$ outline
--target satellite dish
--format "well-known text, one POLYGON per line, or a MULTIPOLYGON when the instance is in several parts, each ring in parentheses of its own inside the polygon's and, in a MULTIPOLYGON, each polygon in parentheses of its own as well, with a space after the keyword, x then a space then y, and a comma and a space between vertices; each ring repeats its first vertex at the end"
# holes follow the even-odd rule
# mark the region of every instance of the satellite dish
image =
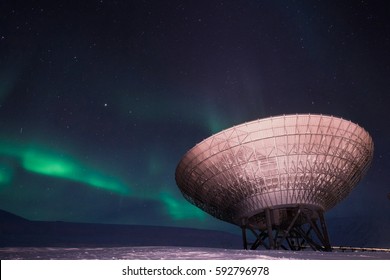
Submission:
POLYGON ((364 175, 372 160, 373 154, 373 142, 371 136, 360 126, 344 119, 331 116, 306 114, 279 116, 261 119, 235 126, 213 135, 199 143, 184 155, 176 169, 176 182, 184 197, 193 204, 214 217, 241 227, 260 231, 256 245, 264 244, 263 239, 268 235, 269 242, 267 246, 270 250, 289 247, 293 250, 300 250, 302 246, 296 248, 294 237, 301 238, 302 242, 315 240, 304 233, 312 231, 319 233, 318 228, 323 227, 323 233, 316 238, 324 242, 324 246, 316 244, 306 244, 318 250, 330 248, 327 236, 323 213, 333 207, 347 196, 364 175), (277 238, 281 236, 287 240, 285 245, 277 238), (319 226, 313 225, 312 220, 319 220, 319 226), (312 228, 301 228, 305 224, 312 228))

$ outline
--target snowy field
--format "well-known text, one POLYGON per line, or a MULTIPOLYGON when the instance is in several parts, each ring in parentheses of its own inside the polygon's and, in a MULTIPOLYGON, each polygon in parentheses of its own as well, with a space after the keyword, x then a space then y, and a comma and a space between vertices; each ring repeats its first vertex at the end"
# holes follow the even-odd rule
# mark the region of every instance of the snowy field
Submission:
MULTIPOLYGON (((310 250, 297 252, 289 251, 251 251, 242 250, 242 236, 222 231, 186 228, 134 225, 114 225, 79 223, 30 221, 0 209, 0 260, 7 260, 248 260, 252 259, 277 260, 390 260, 390 250, 378 252, 366 251, 353 251, 315 252, 310 250)), ((337 245, 372 248, 390 248, 390 220, 374 220, 371 224, 363 223, 368 220, 347 218, 349 219, 334 219, 329 222, 332 229, 332 244, 337 245), (378 229, 374 232, 366 229, 378 229)))
POLYGON ((144 247, 115 247, 93 248, 68 248, 46 247, 16 247, 0 248, 0 259, 5 260, 9 259, 18 260, 34 260, 38 259, 45 260, 147 260, 229 260, 243 260, 256 259, 275 260, 279 259, 284 260, 390 260, 390 252, 325 252, 303 251, 298 252, 288 251, 249 251, 234 249, 207 248, 195 247, 197 248, 184 247, 176 247, 158 246, 154 247, 146 246, 144 247))

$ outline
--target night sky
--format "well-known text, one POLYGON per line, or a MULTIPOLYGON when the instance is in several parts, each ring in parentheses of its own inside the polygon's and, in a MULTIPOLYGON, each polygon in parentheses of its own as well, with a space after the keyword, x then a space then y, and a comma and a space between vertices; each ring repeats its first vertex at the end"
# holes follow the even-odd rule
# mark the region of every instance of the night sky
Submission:
POLYGON ((366 217, 387 218, 390 214, 389 185, 390 137, 390 11, 386 1, 136 1, 12 1, 0 1, 0 208, 30 219, 40 220, 175 226, 231 230, 230 226, 202 212, 183 198, 175 182, 175 169, 184 153, 198 142, 221 130, 243 122, 276 115, 296 113, 319 113, 341 117, 360 124, 372 135, 375 147, 373 164, 364 179, 343 202, 327 213, 327 217, 366 217))

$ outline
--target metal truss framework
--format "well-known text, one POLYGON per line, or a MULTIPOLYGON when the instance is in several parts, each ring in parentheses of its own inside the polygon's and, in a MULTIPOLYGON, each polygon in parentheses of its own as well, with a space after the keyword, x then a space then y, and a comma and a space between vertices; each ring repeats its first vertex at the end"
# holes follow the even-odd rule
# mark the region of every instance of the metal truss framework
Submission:
POLYGON ((281 211, 278 209, 265 209, 263 213, 262 213, 265 219, 265 228, 260 228, 245 221, 241 227, 242 231, 243 245, 244 249, 255 250, 259 248, 270 249, 280 249, 298 251, 303 250, 309 247, 314 250, 319 251, 332 251, 323 212, 310 209, 299 206, 298 207, 282 210, 290 212, 292 219, 287 223, 283 225, 275 225, 272 220, 275 211, 281 211), (250 242, 247 232, 252 233, 252 239, 250 242))

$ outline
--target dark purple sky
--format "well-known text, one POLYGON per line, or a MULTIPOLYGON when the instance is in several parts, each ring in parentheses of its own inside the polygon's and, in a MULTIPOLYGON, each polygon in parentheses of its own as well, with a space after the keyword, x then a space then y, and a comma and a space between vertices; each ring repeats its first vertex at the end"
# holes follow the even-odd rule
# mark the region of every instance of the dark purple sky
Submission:
POLYGON ((389 130, 390 80, 390 12, 385 1, 14 1, 0 1, 0 208, 31 219, 113 223, 144 224, 226 229, 226 225, 196 209, 181 196, 174 179, 176 165, 187 150, 213 133, 243 122, 274 115, 297 113, 320 113, 338 116, 360 124, 372 135, 375 145, 374 161, 367 175, 347 199, 328 213, 329 217, 364 217, 372 214, 384 219, 390 214, 389 187, 390 134, 389 130))

